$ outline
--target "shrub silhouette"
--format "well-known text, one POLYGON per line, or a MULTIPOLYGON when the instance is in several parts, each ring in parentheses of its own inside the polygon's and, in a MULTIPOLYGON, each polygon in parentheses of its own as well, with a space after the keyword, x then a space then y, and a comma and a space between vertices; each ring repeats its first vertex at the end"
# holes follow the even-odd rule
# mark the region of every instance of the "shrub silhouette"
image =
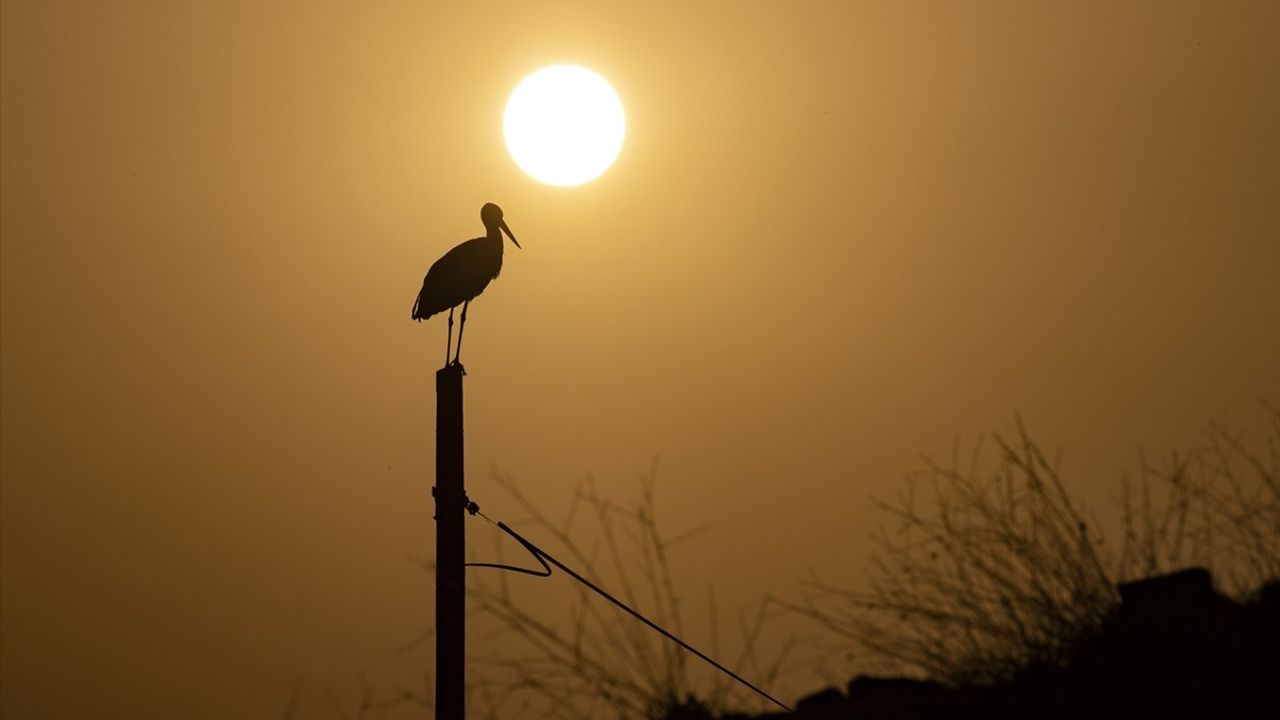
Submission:
POLYGON ((1013 438, 994 436, 1000 455, 994 473, 980 475, 981 443, 962 466, 958 450, 948 465, 927 461, 924 472, 910 477, 895 501, 876 503, 898 526, 876 536, 877 553, 866 589, 846 589, 811 579, 807 598, 786 605, 848 641, 867 660, 897 673, 927 677, 953 687, 1005 683, 1028 667, 1063 667, 1080 641, 1094 635, 1119 604, 1118 583, 1196 563, 1212 570, 1229 596, 1240 597, 1280 575, 1280 412, 1267 404, 1271 427, 1264 455, 1247 449, 1240 436, 1219 425, 1210 425, 1203 446, 1173 456, 1163 465, 1145 464, 1137 491, 1127 483, 1121 499, 1123 534, 1118 552, 1113 552, 1100 532, 1085 518, 1066 491, 1055 466, 1038 447, 1019 420, 1013 438))
MULTIPOLYGON (((1197 564, 1226 599, 1246 608, 1275 607, 1280 571, 1280 409, 1265 404, 1270 427, 1261 452, 1221 424, 1208 425, 1200 445, 1156 463, 1144 462, 1138 483, 1122 483, 1120 536, 1115 548, 1071 499, 1057 469, 1018 420, 1012 437, 992 436, 999 455, 994 471, 981 472, 982 441, 963 459, 958 448, 946 464, 926 459, 925 469, 908 477, 896 499, 875 504, 895 525, 875 535, 876 551, 864 589, 848 589, 809 579, 810 594, 798 601, 771 599, 739 618, 743 650, 727 665, 767 687, 779 676, 794 642, 788 643, 770 665, 760 664, 755 651, 766 621, 777 606, 812 619, 842 641, 861 663, 904 678, 855 680, 846 702, 839 690, 813 696, 799 703, 820 718, 824 702, 838 713, 855 705, 854 686, 862 698, 892 694, 930 716, 935 706, 984 708, 1004 691, 1031 692, 1037 705, 1064 686, 1062 670, 1094 666, 1116 653, 1096 650, 1111 643, 1124 584, 1197 564), (1044 693, 1033 690, 1044 677, 1044 693)), ((544 717, 646 720, 751 716, 727 714, 731 703, 747 707, 753 702, 729 678, 703 670, 679 648, 577 586, 568 628, 523 608, 507 573, 468 571, 468 593, 475 610, 523 640, 529 651, 516 657, 471 656, 469 702, 488 718, 539 712, 544 717)), ((540 544, 551 537, 558 557, 676 634, 685 635, 680 599, 666 558, 670 548, 700 530, 670 538, 658 532, 653 471, 641 479, 639 501, 623 507, 601 498, 589 480, 578 487, 567 519, 558 525, 539 511, 510 477, 496 472, 493 479, 519 504, 540 544), (587 551, 577 522, 583 515, 592 518, 597 539, 587 551)), ((430 707, 429 692, 376 701, 366 692, 360 715, 409 701, 430 707)), ((710 595, 710 654, 720 658, 715 597, 710 595)))

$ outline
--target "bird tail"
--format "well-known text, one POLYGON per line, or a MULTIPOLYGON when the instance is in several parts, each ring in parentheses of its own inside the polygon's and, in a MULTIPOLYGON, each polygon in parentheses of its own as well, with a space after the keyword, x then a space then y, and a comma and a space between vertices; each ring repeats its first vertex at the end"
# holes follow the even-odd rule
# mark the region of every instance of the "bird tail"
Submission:
POLYGON ((441 311, 441 303, 438 297, 435 297, 440 293, 432 291, 425 278, 423 286, 414 302, 411 319, 419 321, 428 319, 441 311))

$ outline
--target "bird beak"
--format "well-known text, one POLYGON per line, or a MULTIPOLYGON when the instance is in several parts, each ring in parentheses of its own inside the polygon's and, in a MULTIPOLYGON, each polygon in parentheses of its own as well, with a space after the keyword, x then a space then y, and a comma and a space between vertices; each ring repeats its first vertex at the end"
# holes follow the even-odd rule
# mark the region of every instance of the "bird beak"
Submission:
POLYGON ((504 221, 500 221, 500 227, 503 232, 510 238, 517 248, 522 248, 512 232, 504 221))

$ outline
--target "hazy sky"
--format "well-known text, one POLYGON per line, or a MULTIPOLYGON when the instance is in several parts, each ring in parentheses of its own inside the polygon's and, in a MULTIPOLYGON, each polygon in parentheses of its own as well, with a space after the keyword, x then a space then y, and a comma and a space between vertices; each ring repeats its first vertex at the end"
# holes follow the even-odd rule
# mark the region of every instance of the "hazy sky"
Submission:
MULTIPOLYGON (((919 457, 1009 426, 1017 412, 1046 447, 1061 450, 1068 486, 1101 510, 1140 456, 1188 444, 1207 420, 1256 429, 1259 399, 1280 400, 1280 4, 1261 2, 856 2, 532 3, 4 2, 0 25, 2 312, 2 714, 7 718, 279 718, 291 678, 302 677, 306 717, 332 717, 322 687, 346 697, 363 671, 370 681, 429 668, 430 653, 395 659, 391 651, 432 622, 432 581, 406 558, 432 556, 433 372, 443 360, 444 321, 412 324, 408 313, 427 266, 456 242, 481 234, 480 205, 497 201, 525 249, 508 248, 503 274, 472 307, 466 343, 468 490, 494 516, 514 512, 489 477, 499 467, 553 513, 586 474, 619 501, 635 497, 636 479, 659 456, 659 513, 672 530, 712 524, 672 560, 693 605, 712 584, 726 609, 793 592, 810 566, 839 583, 861 577, 874 495, 889 495, 919 457), (528 72, 559 61, 587 65, 613 82, 628 112, 628 140, 615 166, 592 184, 566 189, 537 184, 513 165, 501 140, 505 97, 528 72)), ((816 679, 797 678, 787 695, 817 689, 816 679)), ((488 529, 472 525, 477 552, 488 547, 488 529)))

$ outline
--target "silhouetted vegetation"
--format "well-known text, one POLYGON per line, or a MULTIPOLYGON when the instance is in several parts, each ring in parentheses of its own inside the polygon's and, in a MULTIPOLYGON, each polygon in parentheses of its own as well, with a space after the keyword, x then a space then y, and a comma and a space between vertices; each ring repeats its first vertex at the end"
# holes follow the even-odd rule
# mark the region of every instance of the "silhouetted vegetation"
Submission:
POLYGON ((1203 446, 1171 456, 1165 464, 1145 466, 1136 490, 1127 483, 1121 499, 1123 532, 1117 553, 1068 495, 1057 469, 1019 423, 1014 438, 994 437, 1000 456, 995 471, 982 474, 980 445, 963 464, 958 450, 947 465, 930 461, 922 474, 909 478, 896 501, 877 504, 897 525, 876 536, 877 550, 866 589, 846 589, 811 580, 813 595, 789 606, 846 640, 869 660, 909 676, 926 677, 952 687, 1006 682, 1027 668, 1063 666, 1082 639, 1091 636, 1112 616, 1120 600, 1118 583, 1195 564, 1210 568, 1230 596, 1237 598, 1280 576, 1280 412, 1267 405, 1272 427, 1263 452, 1248 449, 1240 436, 1219 425, 1209 426, 1203 446))
POLYGON ((1100 624, 1116 600, 1101 537, 1086 523, 1068 495, 1054 467, 1020 426, 1013 441, 996 436, 1002 462, 989 478, 979 476, 980 445, 963 466, 958 451, 947 466, 930 460, 924 473, 909 477, 895 502, 878 502, 876 507, 896 522, 896 527, 879 531, 867 590, 850 590, 811 580, 815 593, 794 607, 887 668, 956 685, 1004 680, 1021 667, 1058 659, 1082 631, 1100 624))
MULTIPOLYGON (((546 617, 525 610, 512 585, 518 579, 500 571, 489 574, 470 572, 468 593, 481 612, 524 641, 528 655, 475 658, 472 685, 493 718, 505 717, 532 695, 552 718, 710 718, 724 712, 733 698, 741 699, 742 689, 729 677, 703 669, 699 660, 578 585, 569 611, 571 622, 565 628, 546 617)), ((590 480, 580 484, 564 523, 551 522, 522 492, 511 477, 495 473, 497 482, 528 514, 523 524, 540 538, 552 538, 564 551, 556 553, 581 574, 609 588, 616 596, 681 637, 686 635, 685 622, 668 561, 670 547, 699 533, 701 529, 668 538, 658 530, 655 504, 655 471, 640 479, 640 496, 634 504, 622 507, 601 497, 590 480), (582 530, 596 537, 590 551, 583 545, 582 530), (589 527, 578 527, 584 516, 589 527)), ((738 617, 742 648, 733 658, 720 657, 716 599, 709 593, 708 604, 712 630, 706 649, 733 669, 766 686, 778 676, 790 647, 786 646, 768 666, 758 663, 756 648, 767 615, 765 605, 738 617)), ((514 559, 517 564, 531 560, 525 556, 514 559)), ((561 573, 551 579, 566 581, 561 573)))
MULTIPOLYGON (((1113 542, 1070 495, 1058 469, 1019 421, 1012 437, 995 436, 996 466, 983 471, 983 444, 944 463, 927 460, 924 470, 907 478, 898 497, 875 505, 892 523, 874 536, 876 550, 864 589, 848 589, 810 579, 811 594, 797 601, 771 600, 740 616, 741 650, 734 658, 720 656, 716 597, 708 596, 712 630, 705 649, 766 687, 779 677, 792 644, 766 666, 755 653, 765 622, 778 607, 811 619, 844 644, 862 666, 887 677, 858 676, 843 690, 831 688, 800 700, 798 717, 1069 717, 1186 711, 1239 711, 1253 704, 1277 704, 1279 695, 1265 678, 1280 664, 1280 412, 1268 404, 1269 432, 1259 443, 1216 424, 1207 427, 1201 445, 1143 465, 1136 482, 1124 481, 1118 496, 1120 537, 1113 542)), ((474 713, 493 718, 524 716, 685 720, 781 717, 733 712, 754 702, 726 676, 704 671, 687 653, 577 585, 567 624, 526 609, 512 582, 541 582, 499 571, 469 570, 468 592, 476 610, 522 641, 527 651, 516 655, 469 657, 469 701, 474 713)), ((639 499, 623 506, 601 497, 590 480, 580 484, 563 523, 546 518, 507 475, 493 477, 527 515, 515 525, 556 546, 561 559, 664 626, 684 636, 683 606, 667 560, 672 547, 701 530, 669 538, 658 531, 653 474, 641 478, 639 499)), ((359 714, 410 701, 430 708, 429 689, 379 701, 367 692, 359 714)), ((513 564, 533 562, 518 549, 513 564)), ((491 550, 502 562, 504 540, 491 550)))
MULTIPOLYGON (((1118 585, 1119 603, 1090 635, 1079 638, 1056 665, 1028 665, 1000 683, 948 685, 931 680, 858 676, 843 691, 832 687, 798 702, 796 717, 809 720, 982 718, 988 720, 1023 718, 1078 719, 1201 717, 1276 717, 1280 712, 1280 687, 1273 681, 1280 658, 1280 583, 1269 584, 1244 601, 1233 601, 1214 590, 1210 573, 1200 567, 1118 585)), ((757 720, 778 715, 731 715, 723 720, 757 720)))
POLYGON ((1126 481, 1122 498, 1124 537, 1114 573, 1120 581, 1149 576, 1193 565, 1210 568, 1221 590, 1237 600, 1280 577, 1280 409, 1265 404, 1271 428, 1258 449, 1247 446, 1243 435, 1217 423, 1208 425, 1202 445, 1187 452, 1175 452, 1158 464, 1144 463, 1143 474, 1136 489, 1126 481))

